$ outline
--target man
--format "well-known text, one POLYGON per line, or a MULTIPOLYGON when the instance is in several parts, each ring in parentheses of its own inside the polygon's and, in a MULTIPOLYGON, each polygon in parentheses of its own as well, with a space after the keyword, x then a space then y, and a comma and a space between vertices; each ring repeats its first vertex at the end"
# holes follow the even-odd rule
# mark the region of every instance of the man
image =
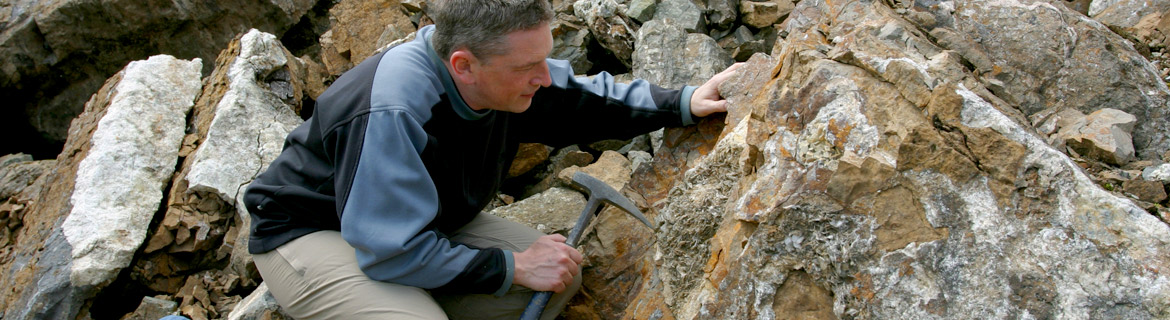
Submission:
POLYGON ((727 110, 715 88, 732 70, 719 74, 702 86, 669 91, 639 80, 628 85, 618 84, 606 73, 590 79, 575 79, 567 62, 547 59, 554 43, 548 25, 554 14, 546 0, 448 0, 433 9, 435 25, 419 29, 416 40, 371 57, 336 80, 318 100, 315 115, 289 135, 280 157, 246 190, 245 203, 253 218, 249 249, 264 280, 283 309, 297 319, 476 319, 517 318, 534 290, 556 292, 544 313, 546 320, 555 317, 580 286, 581 253, 565 244, 563 235, 549 235, 481 212, 498 190, 520 142, 537 142, 558 146, 615 138, 629 138, 666 126, 690 125, 696 118, 727 110))

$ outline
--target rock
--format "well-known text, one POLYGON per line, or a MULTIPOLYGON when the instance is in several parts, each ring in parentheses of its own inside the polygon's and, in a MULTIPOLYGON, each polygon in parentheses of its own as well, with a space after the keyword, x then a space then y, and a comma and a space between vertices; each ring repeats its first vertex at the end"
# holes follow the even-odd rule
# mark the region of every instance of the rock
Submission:
POLYGON ((1159 181, 1165 184, 1170 184, 1170 164, 1162 164, 1157 166, 1153 166, 1146 168, 1142 171, 1142 179, 1152 181, 1159 181))
POLYGON ((330 74, 339 75, 372 55, 380 48, 396 40, 405 38, 417 31, 406 11, 408 7, 399 6, 398 1, 370 1, 345 0, 337 2, 330 10, 329 17, 332 27, 328 32, 328 39, 322 39, 322 58, 330 74))
POLYGON ((767 0, 763 1, 749 0, 743 0, 739 3, 742 23, 759 29, 771 26, 780 22, 792 12, 795 6, 792 0, 767 0))
POLYGON ((1153 14, 1158 14, 1170 11, 1170 3, 1162 1, 1128 0, 1096 0, 1091 3, 1087 11, 1087 15, 1100 22, 1107 25, 1125 28, 1130 28, 1136 25, 1143 19, 1153 14))
MULTIPOLYGON (((271 34, 251 30, 232 42, 217 61, 216 71, 208 80, 209 85, 196 103, 192 127, 193 152, 182 163, 178 177, 172 183, 166 213, 144 249, 144 254, 137 262, 133 276, 143 285, 156 291, 174 293, 178 298, 189 299, 192 292, 180 293, 182 286, 191 283, 190 274, 198 272, 215 272, 206 276, 234 283, 230 285, 208 285, 203 289, 211 294, 227 297, 237 286, 254 287, 260 278, 246 249, 250 217, 241 203, 244 188, 276 158, 288 133, 303 121, 294 111, 299 109, 306 87, 302 79, 304 72, 299 63, 271 34)), ((208 306, 224 304, 212 298, 200 312, 212 314, 226 313, 208 306)))
POLYGON ((631 167, 632 171, 637 171, 644 165, 649 166, 653 160, 653 156, 649 153, 645 151, 634 150, 629 152, 626 156, 631 162, 631 167))
POLYGON ((241 301, 225 319, 232 320, 274 320, 293 319, 285 313, 271 294, 266 284, 261 283, 254 291, 241 301))
POLYGON ((289 66, 297 62, 272 35, 253 29, 239 38, 239 57, 227 57, 235 60, 224 67, 229 69, 226 81, 227 90, 217 104, 206 136, 193 155, 194 162, 185 176, 191 191, 215 193, 231 205, 245 185, 259 172, 263 172, 271 161, 278 155, 289 132, 303 122, 294 111, 300 103, 299 96, 303 94, 303 84, 295 79, 296 72, 289 66))
POLYGON ((1080 155, 1118 166, 1126 164, 1134 159, 1132 139, 1130 135, 1136 122, 1136 117, 1116 109, 1104 108, 1092 113, 1079 121, 1061 129, 1057 134, 1057 138, 1061 140, 1080 155))
POLYGON ((714 40, 703 34, 688 34, 676 26, 657 20, 653 20, 643 25, 638 33, 637 49, 634 53, 634 77, 667 88, 677 88, 687 85, 700 85, 714 75, 731 65, 732 61, 726 52, 722 50, 714 40))
POLYGON ((620 61, 627 67, 632 66, 631 57, 634 50, 634 38, 637 31, 637 25, 627 17, 621 5, 614 0, 580 0, 573 4, 574 13, 588 26, 592 34, 602 46, 610 51, 620 61))
POLYGON ((581 212, 585 206, 586 199, 580 192, 560 187, 554 187, 540 193, 515 203, 494 209, 489 213, 503 218, 526 225, 546 234, 559 233, 565 236, 573 228, 581 212))
POLYGON ((546 162, 549 158, 552 148, 538 143, 521 143, 518 152, 509 169, 508 174, 509 178, 523 175, 540 165, 546 162))
MULTIPOLYGON (((0 58, 0 96, 10 97, 0 123, 0 135, 26 137, 0 149, 0 154, 35 149, 37 158, 52 157, 61 150, 61 144, 67 136, 70 121, 82 111, 82 106, 102 85, 104 81, 131 61, 144 59, 160 53, 187 59, 199 57, 206 62, 213 61, 217 53, 238 33, 253 27, 280 35, 298 21, 317 1, 307 0, 202 2, 198 1, 169 1, 145 6, 139 1, 101 1, 87 0, 35 1, 26 0, 7 3, 0 13, 0 58)), ((209 62, 202 72, 211 72, 209 62)))
POLYGON ((3 317, 13 319, 40 318, 72 318, 81 312, 84 304, 128 266, 138 246, 143 243, 149 224, 160 206, 165 186, 175 168, 187 115, 200 88, 201 61, 182 61, 169 56, 155 56, 147 60, 133 62, 109 80, 86 106, 86 112, 74 121, 66 147, 45 179, 45 185, 24 211, 23 226, 0 268, 8 271, 0 280, 0 285, 11 289, 0 292, 0 305, 6 306, 3 317))
MULTIPOLYGON (((1071 158, 1039 139, 1024 113, 962 66, 973 58, 939 47, 886 3, 867 1, 802 1, 784 26, 788 38, 775 56, 756 55, 719 89, 733 107, 720 123, 707 120, 688 130, 670 130, 652 168, 637 171, 630 184, 659 228, 642 236, 613 237, 605 251, 614 255, 590 260, 585 289, 599 318, 731 319, 761 317, 934 318, 957 314, 972 318, 1025 317, 1048 318, 1085 317, 1150 319, 1165 317, 1170 310, 1170 278, 1158 271, 1170 264, 1170 227, 1132 201, 1100 189, 1071 158)), ((935 7, 955 6, 957 20, 974 11, 1016 10, 1004 1, 946 2, 935 7)), ((1017 65, 1033 61, 1033 55, 999 55, 1017 65)), ((1049 10, 1046 3, 1035 2, 1030 12, 1049 10)), ((1096 89, 1071 85, 1069 92, 1096 89)))
POLYGON ((630 0, 628 4, 628 8, 625 12, 627 17, 631 18, 638 22, 644 23, 652 19, 655 15, 657 7, 657 0, 630 0))
POLYGON ((152 297, 144 297, 136 310, 126 316, 121 318, 123 320, 157 320, 169 315, 176 313, 178 309, 178 303, 168 300, 152 297))
POLYGON ((573 69, 577 73, 584 73, 592 69, 593 62, 589 60, 588 53, 589 55, 588 46, 594 40, 588 29, 577 17, 567 14, 558 14, 558 18, 554 20, 551 27, 554 40, 554 45, 553 50, 550 55, 551 58, 565 60, 569 61, 573 69))
POLYGON ((626 144, 616 150, 620 154, 627 155, 631 152, 639 151, 644 152, 650 152, 652 149, 651 143, 651 139, 649 134, 645 134, 636 137, 632 139, 626 144))
POLYGON ((706 33, 706 18, 702 10, 690 0, 661 0, 658 5, 654 16, 654 20, 658 20, 680 28, 689 33, 706 33))
POLYGON ((537 175, 537 178, 541 180, 535 185, 527 188, 521 198, 527 198, 531 196, 542 192, 554 186, 558 185, 557 177, 562 170, 574 166, 584 166, 594 162, 594 156, 587 152, 581 151, 578 146, 573 145, 559 150, 549 159, 549 163, 545 170, 537 175))
POLYGON ((1123 183, 1122 187, 1126 193, 1131 194, 1141 201, 1156 203, 1160 203, 1167 199, 1167 194, 1163 183, 1159 181, 1135 180, 1128 180, 1123 183))
POLYGON ((604 151, 596 162, 585 167, 569 167, 559 173, 558 177, 564 185, 572 185, 572 178, 578 171, 586 173, 597 179, 607 183, 616 190, 620 190, 628 183, 631 172, 629 160, 620 154, 614 151, 604 151))
POLYGON ((707 20, 713 29, 722 30, 729 30, 738 19, 738 0, 706 0, 707 5, 706 16, 707 20))
POLYGON ((110 283, 124 267, 128 266, 134 252, 145 238, 148 226, 159 206, 165 185, 174 169, 187 115, 201 86, 199 79, 200 61, 186 62, 167 56, 157 56, 143 62, 133 62, 127 66, 124 76, 115 89, 115 95, 92 137, 93 146, 79 165, 74 192, 70 200, 74 208, 62 224, 63 233, 72 247, 73 257, 70 279, 73 285, 81 287, 99 287, 110 283))
MULTIPOLYGON (((1043 1, 1013 0, 1000 2, 972 1, 944 1, 947 5, 914 5, 910 11, 916 12, 912 17, 930 16, 910 20, 929 32, 944 48, 958 52, 973 66, 982 83, 1000 98, 1028 116, 1053 108, 1072 108, 1088 114, 1105 107, 1121 110, 1138 118, 1133 135, 1133 143, 1138 159, 1154 159, 1170 149, 1170 128, 1154 119, 1164 119, 1170 116, 1167 105, 1170 95, 1157 70, 1124 39, 1103 25, 1063 6, 1055 6, 1043 1)), ((1101 13, 1091 9, 1090 14, 1099 17, 1101 13)), ((1133 11, 1124 11, 1127 16, 1133 11)))
POLYGON ((32 161, 31 155, 23 154, 14 154, 0 157, 0 199, 7 199, 20 193, 31 185, 48 170, 52 168, 55 164, 55 160, 32 161))
POLYGON ((740 26, 731 33, 719 40, 719 44, 724 50, 728 52, 735 61, 742 62, 746 61, 753 55, 757 53, 766 53, 770 48, 766 43, 764 39, 757 39, 746 26, 740 26))

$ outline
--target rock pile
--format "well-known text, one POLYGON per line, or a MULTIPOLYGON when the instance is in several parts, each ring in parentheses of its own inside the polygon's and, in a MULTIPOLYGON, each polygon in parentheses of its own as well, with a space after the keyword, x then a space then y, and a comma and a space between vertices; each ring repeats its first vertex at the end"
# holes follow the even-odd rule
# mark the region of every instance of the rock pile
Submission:
MULTIPOLYGON (((732 104, 729 114, 627 141, 606 141, 557 149, 540 145, 524 146, 491 212, 549 233, 569 231, 585 199, 565 183, 574 172, 586 171, 629 196, 657 226, 643 229, 627 215, 604 211, 583 240, 585 286, 563 315, 568 319, 913 318, 1170 318, 1170 233, 1166 187, 1170 182, 1170 139, 1164 18, 1170 7, 1125 0, 816 1, 768 0, 556 0, 554 57, 569 60, 580 74, 608 71, 619 79, 642 78, 667 87, 699 84, 736 61, 747 61, 720 89, 732 104)), ((405 40, 429 21, 426 1, 321 1, 265 2, 249 12, 211 14, 207 6, 175 2, 155 16, 129 15, 134 4, 111 3, 97 10, 93 1, 71 0, 51 6, 31 0, 1 6, 0 51, 23 62, 3 64, 2 91, 29 97, 25 114, 45 114, 89 97, 81 113, 57 113, 72 125, 29 125, 68 138, 55 161, 13 154, 0 159, 0 282, 3 319, 153 319, 176 312, 196 319, 285 319, 246 253, 248 215, 239 207, 241 191, 279 152, 285 135, 312 113, 313 101, 335 78, 361 60, 405 40), (67 28, 62 22, 82 20, 125 33, 96 35, 67 28), (85 76, 33 85, 62 67, 85 76), (63 45, 66 33, 96 38, 93 43, 63 45), (120 12, 127 20, 81 19, 120 12), (85 53, 98 67, 76 68, 85 53), (142 30, 170 30, 173 38, 142 30), (103 39, 123 41, 115 51, 103 39)))

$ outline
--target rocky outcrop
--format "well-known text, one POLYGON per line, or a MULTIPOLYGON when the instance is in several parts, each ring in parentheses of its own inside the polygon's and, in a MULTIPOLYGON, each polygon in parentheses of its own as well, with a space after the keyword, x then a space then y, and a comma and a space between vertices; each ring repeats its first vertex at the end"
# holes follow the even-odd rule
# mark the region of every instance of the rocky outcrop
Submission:
POLYGON ((6 252, 1 268, 6 271, 0 281, 7 290, 0 294, 0 301, 5 301, 4 317, 12 319, 41 318, 71 318, 87 312, 81 307, 99 291, 113 282, 121 270, 129 265, 138 246, 142 243, 175 165, 187 115, 201 86, 199 80, 200 61, 181 61, 169 56, 156 56, 148 60, 133 62, 111 79, 86 106, 86 111, 71 127, 72 137, 47 179, 45 189, 29 202, 13 251, 6 252))
MULTIPOLYGON (((315 4, 313 0, 207 2, 199 1, 171 1, 146 5, 137 1, 107 1, 85 0, 51 1, 21 0, 0 4, 0 96, 8 97, 0 126, 4 136, 25 136, 28 142, 9 144, 0 154, 5 154, 20 150, 15 148, 35 149, 38 154, 56 154, 67 136, 70 120, 80 113, 85 102, 101 87, 103 82, 129 62, 162 53, 186 59, 200 58, 204 61, 213 61, 217 54, 234 36, 251 28, 281 34, 300 19, 315 4)), ((210 65, 202 70, 210 72, 210 65)))
MULTIPOLYGON (((566 233, 579 215, 584 196, 568 187, 568 177, 580 170, 596 176, 632 199, 655 224, 647 229, 626 214, 605 209, 582 240, 584 287, 564 313, 567 319, 946 318, 1170 318, 1168 229, 1166 107, 1163 19, 1166 9, 1140 1, 1062 1, 1007 0, 945 1, 868 1, 711 0, 705 1, 555 0, 554 56, 569 59, 578 72, 610 70, 617 79, 643 78, 665 87, 700 84, 735 61, 748 61, 721 89, 731 104, 730 113, 630 141, 606 141, 557 149, 536 144, 524 146, 492 212, 549 233, 566 233), (1135 20, 1115 12, 1139 12, 1135 20)), ((3 318, 149 318, 174 311, 196 319, 284 319, 246 252, 248 217, 239 204, 240 191, 279 153, 284 135, 312 112, 312 98, 345 69, 428 23, 425 0, 368 3, 340 1, 312 9, 323 36, 309 35, 320 49, 294 58, 271 33, 243 32, 218 55, 186 119, 152 132, 118 137, 168 143, 156 161, 132 161, 96 184, 79 176, 85 160, 104 153, 94 137, 117 113, 108 108, 128 74, 116 74, 76 120, 66 150, 56 160, 36 161, 24 156, 0 157, 0 224, 4 242, 0 255, 3 318), (91 231, 79 199, 121 194, 108 180, 145 171, 152 176, 142 189, 157 194, 137 206, 136 222, 91 231), (81 243, 94 243, 86 254, 117 252, 120 257, 91 264, 74 263, 81 243), (71 279, 74 269, 102 276, 71 279), (128 236, 95 237, 115 229, 128 236)), ((0 16, 24 17, 34 2, 0 5, 0 16)), ((150 75, 170 80, 181 73, 160 70, 150 75)), ((162 117, 133 117, 138 121, 161 121, 162 117)))
MULTIPOLYGON (((694 128, 669 131, 668 147, 657 155, 652 169, 637 172, 631 184, 642 196, 659 229, 649 238, 628 230, 615 251, 633 255, 612 260, 593 260, 590 274, 605 284, 585 287, 588 296, 612 298, 594 303, 602 318, 944 318, 958 315, 974 318, 1165 318, 1170 312, 1164 267, 1170 266, 1170 227, 1133 202, 1094 183, 1073 158, 1048 144, 1032 129, 1027 105, 1059 90, 1068 104, 1102 98, 1098 88, 1061 77, 1080 66, 1060 60, 1065 71, 1039 70, 1035 54, 1015 54, 996 31, 1032 29, 1032 21, 1017 15, 1059 14, 1070 18, 1056 25, 1077 36, 1078 48, 1127 48, 1119 36, 1099 31, 1064 8, 1031 1, 982 1, 950 2, 930 8, 892 8, 879 1, 806 1, 798 4, 783 29, 789 35, 772 55, 757 55, 721 88, 733 105, 723 124, 708 122, 694 128), (1066 84, 1044 91, 1021 81, 1003 88, 990 74, 1008 65, 1020 68, 1005 83, 1039 73, 1066 84), (954 38, 970 32, 949 32, 937 26, 975 25, 993 23, 980 28, 982 45, 972 48, 954 38), (989 19, 1010 12, 1016 19, 989 19), (983 70, 978 60, 996 61, 983 70), (927 13, 936 24, 923 24, 927 13)), ((1166 87, 1145 79, 1152 90, 1128 95, 1158 102, 1166 87)), ((1160 141, 1155 129, 1135 133, 1135 141, 1160 141)), ((1107 67, 1124 51, 1085 63, 1107 67)), ((1158 155, 1157 143, 1146 143, 1144 156, 1158 155)), ((1157 104, 1136 107, 1146 113, 1161 113, 1157 104)), ((1152 128, 1162 126, 1160 116, 1146 117, 1152 128)), ((1131 70, 1146 70, 1138 55, 1131 70)), ((1015 39, 1020 45, 1042 41, 1015 39)))

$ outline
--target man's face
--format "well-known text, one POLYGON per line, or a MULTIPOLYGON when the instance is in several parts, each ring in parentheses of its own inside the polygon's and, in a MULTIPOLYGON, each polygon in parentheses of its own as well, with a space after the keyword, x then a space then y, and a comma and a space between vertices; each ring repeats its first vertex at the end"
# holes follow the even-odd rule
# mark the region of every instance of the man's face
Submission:
POLYGON ((547 22, 532 29, 516 31, 505 37, 506 44, 510 49, 507 54, 489 57, 486 61, 480 57, 473 67, 479 69, 474 74, 476 84, 461 94, 470 107, 476 110, 488 109, 519 113, 527 110, 531 104, 533 96, 539 88, 552 85, 546 60, 552 49, 553 41, 547 22))

